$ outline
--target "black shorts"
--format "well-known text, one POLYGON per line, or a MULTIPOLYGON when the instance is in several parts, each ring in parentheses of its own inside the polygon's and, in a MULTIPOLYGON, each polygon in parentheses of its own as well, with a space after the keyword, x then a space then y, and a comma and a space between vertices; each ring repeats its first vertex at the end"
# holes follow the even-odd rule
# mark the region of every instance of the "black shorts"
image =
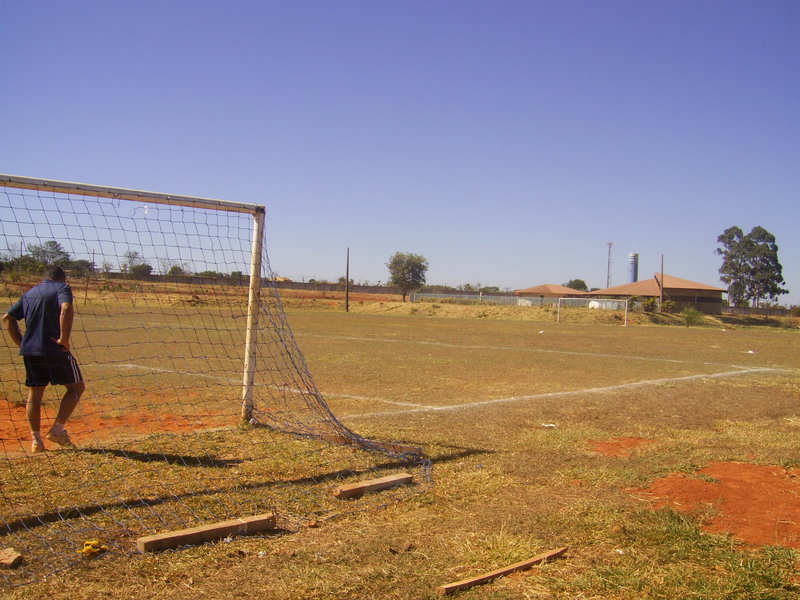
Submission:
POLYGON ((23 356, 26 372, 26 379, 25 386, 30 387, 44 387, 49 384, 58 385, 68 385, 84 381, 77 360, 68 352, 59 355, 37 356, 23 356))

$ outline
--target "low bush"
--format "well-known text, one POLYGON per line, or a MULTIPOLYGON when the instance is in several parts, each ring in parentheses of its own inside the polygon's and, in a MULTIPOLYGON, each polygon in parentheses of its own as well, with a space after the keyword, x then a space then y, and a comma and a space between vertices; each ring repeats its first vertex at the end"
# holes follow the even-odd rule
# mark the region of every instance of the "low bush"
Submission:
POLYGON ((693 307, 689 306, 684 309, 681 314, 687 326, 696 325, 702 324, 704 320, 704 316, 702 312, 697 309, 693 307))

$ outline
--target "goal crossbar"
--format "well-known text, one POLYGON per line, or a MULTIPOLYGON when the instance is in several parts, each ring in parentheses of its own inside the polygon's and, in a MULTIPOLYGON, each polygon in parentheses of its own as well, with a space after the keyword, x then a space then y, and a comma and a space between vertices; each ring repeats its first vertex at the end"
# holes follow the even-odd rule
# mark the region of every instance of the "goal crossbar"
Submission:
POLYGON ((4 174, 0 174, 0 182, 6 187, 33 190, 37 190, 63 194, 77 194, 87 196, 91 196, 167 205, 209 209, 252 214, 265 213, 265 207, 261 205, 182 195, 169 194, 124 188, 101 186, 89 184, 36 178, 4 174))

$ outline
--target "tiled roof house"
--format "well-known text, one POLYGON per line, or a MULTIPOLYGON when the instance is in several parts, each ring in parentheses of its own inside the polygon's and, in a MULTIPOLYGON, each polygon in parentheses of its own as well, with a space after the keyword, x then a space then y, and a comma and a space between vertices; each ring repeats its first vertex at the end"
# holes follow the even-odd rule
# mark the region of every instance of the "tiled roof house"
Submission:
POLYGON ((514 291, 515 295, 523 297, 543 297, 548 298, 571 297, 580 297, 585 296, 586 292, 563 286, 554 284, 545 284, 537 286, 514 291))
MULTIPOLYGON (((663 299, 673 301, 679 310, 690 305, 704 312, 714 314, 720 313, 722 308, 722 294, 724 289, 663 274, 663 299)), ((652 279, 644 280, 600 290, 595 290, 584 294, 590 297, 653 297, 660 298, 662 293, 662 277, 661 273, 656 273, 652 279)))

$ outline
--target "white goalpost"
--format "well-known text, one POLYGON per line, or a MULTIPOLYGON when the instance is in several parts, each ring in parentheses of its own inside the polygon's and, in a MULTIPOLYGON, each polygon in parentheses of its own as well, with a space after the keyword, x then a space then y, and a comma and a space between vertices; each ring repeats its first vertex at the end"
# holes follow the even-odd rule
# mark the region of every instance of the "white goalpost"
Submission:
POLYGON ((557 308, 557 322, 561 322, 562 316, 562 310, 567 311, 571 309, 609 310, 621 313, 623 315, 622 322, 623 326, 626 326, 628 322, 628 300, 624 299, 577 298, 563 297, 558 299, 557 308))
MULTIPOLYGON (((116 553, 133 554, 137 537, 271 512, 286 531, 348 511, 330 493, 330 487, 404 464, 427 480, 430 464, 419 449, 403 443, 370 440, 350 430, 337 417, 316 386, 285 315, 265 246, 265 208, 261 205, 0 174, 0 305, 3 313, 27 290, 41 280, 44 266, 58 264, 66 269, 76 307, 71 346, 86 379, 86 392, 67 426, 77 449, 32 454, 25 404, 25 371, 17 348, 5 334, 0 354, 0 547, 12 547, 26 558, 17 569, 0 569, 0 588, 25 584, 75 564, 86 539, 99 539, 116 553)), ((53 421, 63 388, 49 386, 43 403, 42 431, 53 421)), ((423 488, 406 486, 388 497, 398 497, 423 488)))

